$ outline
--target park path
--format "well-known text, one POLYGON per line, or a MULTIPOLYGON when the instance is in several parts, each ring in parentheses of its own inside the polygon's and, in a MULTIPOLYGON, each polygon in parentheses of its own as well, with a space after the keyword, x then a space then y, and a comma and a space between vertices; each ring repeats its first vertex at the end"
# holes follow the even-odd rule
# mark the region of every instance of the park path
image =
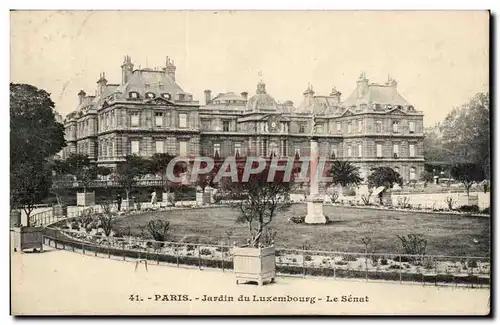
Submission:
POLYGON ((44 253, 13 253, 11 267, 11 308, 14 315, 52 314, 65 315, 108 315, 112 314, 133 315, 235 315, 254 314, 258 315, 291 314, 332 315, 350 314, 405 315, 410 314, 483 315, 488 313, 489 289, 479 289, 425 286, 413 284, 366 282, 355 280, 338 280, 315 278, 300 278, 278 277, 277 283, 260 287, 248 284, 236 285, 233 273, 207 269, 202 270, 150 265, 147 271, 142 263, 135 271, 135 263, 106 259, 47 248, 44 253), (241 302, 237 300, 241 294, 253 300, 253 295, 268 297, 316 297, 314 305, 309 302, 241 302), (327 302, 328 297, 350 297, 368 297, 368 302, 327 302), (156 295, 187 295, 188 301, 155 301, 156 295), (234 301, 218 302, 201 301, 204 295, 234 297, 234 301), (129 301, 130 295, 139 295, 144 301, 129 301))

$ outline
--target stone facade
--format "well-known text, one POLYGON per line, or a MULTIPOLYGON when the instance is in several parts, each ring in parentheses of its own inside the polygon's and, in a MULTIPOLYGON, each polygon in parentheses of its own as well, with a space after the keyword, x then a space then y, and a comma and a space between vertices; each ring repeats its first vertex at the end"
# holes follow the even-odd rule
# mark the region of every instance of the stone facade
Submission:
POLYGON ((159 152, 188 156, 203 155, 224 157, 232 155, 248 156, 256 155, 269 157, 273 153, 277 156, 308 156, 312 116, 315 115, 319 152, 321 156, 350 160, 361 168, 362 176, 366 176, 372 167, 390 166, 401 174, 405 181, 418 178, 424 167, 423 146, 423 114, 406 101, 397 91, 397 82, 391 78, 384 84, 370 83, 364 74, 359 77, 355 89, 345 101, 341 101, 341 93, 334 88, 328 96, 317 96, 310 85, 304 92, 304 99, 297 108, 291 101, 278 102, 268 93, 265 82, 259 82, 254 95, 249 97, 247 92, 237 93, 221 93, 213 97, 210 90, 205 90, 205 106, 194 100, 192 95, 183 91, 175 81, 175 63, 168 58, 163 69, 135 69, 130 57, 126 56, 122 65, 122 80, 120 84, 108 84, 103 72, 97 82, 96 96, 88 96, 82 91, 78 94, 79 100, 77 109, 68 115, 64 121, 68 146, 64 149, 63 156, 77 152, 84 153, 101 164, 116 166, 127 154, 136 154, 147 157, 159 152))

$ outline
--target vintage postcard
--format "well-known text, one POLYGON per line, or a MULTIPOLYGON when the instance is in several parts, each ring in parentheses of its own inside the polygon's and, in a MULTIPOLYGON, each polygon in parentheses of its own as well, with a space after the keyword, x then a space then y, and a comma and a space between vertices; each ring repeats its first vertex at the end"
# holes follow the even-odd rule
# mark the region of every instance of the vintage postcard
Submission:
POLYGON ((10 11, 10 285, 11 315, 489 315, 491 286, 491 199, 489 59, 490 11, 26 11, 10 11))

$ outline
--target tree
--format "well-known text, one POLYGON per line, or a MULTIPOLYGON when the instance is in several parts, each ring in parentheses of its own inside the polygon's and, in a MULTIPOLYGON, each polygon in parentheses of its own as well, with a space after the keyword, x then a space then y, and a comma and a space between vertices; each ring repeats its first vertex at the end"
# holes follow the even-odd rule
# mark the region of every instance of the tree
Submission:
POLYGON ((48 196, 51 183, 50 171, 47 160, 58 152, 65 146, 64 133, 64 126, 55 121, 54 104, 47 92, 30 85, 10 83, 10 198, 11 208, 23 207, 28 217, 28 227, 29 225, 29 216, 35 205, 48 196))
POLYGON ((424 186, 427 186, 428 183, 432 183, 434 178, 434 176, 432 172, 425 170, 420 174, 420 178, 423 182, 424 180, 424 186))
POLYGON ((57 167, 66 173, 74 176, 79 184, 79 186, 83 187, 83 191, 86 192, 86 190, 90 185, 92 181, 96 180, 98 175, 103 175, 105 176, 111 174, 111 169, 105 167, 99 166, 94 162, 92 162, 88 156, 84 154, 71 154, 66 160, 62 161, 62 166, 57 167))
POLYGON ((16 167, 11 169, 10 180, 11 184, 10 193, 10 203, 12 208, 22 207, 27 216, 28 223, 26 226, 30 227, 30 217, 35 205, 48 196, 50 191, 51 183, 50 171, 46 164, 40 161, 20 162, 16 167))
POLYGON ((350 185, 356 185, 360 184, 363 180, 360 176, 359 171, 359 167, 355 166, 355 165, 348 161, 343 161, 335 159, 331 164, 331 167, 327 175, 332 178, 331 184, 336 185, 340 185, 344 187, 350 185))
POLYGON ((46 91, 27 84, 18 84, 10 83, 10 152, 11 166, 15 168, 18 163, 37 160, 44 160, 56 154, 65 146, 64 133, 64 125, 55 121, 54 104, 49 95, 46 91))
MULTIPOLYGON (((370 188, 376 187, 385 187, 384 191, 387 189, 392 188, 396 184, 403 185, 403 180, 399 173, 395 172, 392 168, 388 167, 378 167, 371 169, 371 174, 367 177, 368 184, 370 188)), ((380 192, 379 195, 380 202, 382 203, 382 192, 380 192)))
MULTIPOLYGON (((167 167, 170 162, 176 157, 167 153, 157 153, 152 156, 152 157, 150 161, 150 169, 152 173, 159 174, 164 185, 164 189, 168 192, 169 184, 167 181, 167 167)), ((174 170, 174 174, 176 172, 175 168, 174 170)))
POLYGON ((465 187, 468 197, 469 195, 471 186, 476 182, 481 182, 484 178, 484 171, 482 167, 476 164, 469 164, 463 163, 465 164, 458 164, 453 166, 451 170, 451 175, 456 179, 460 181, 465 187))
POLYGON ((120 163, 117 168, 117 180, 120 184, 126 191, 126 199, 129 200, 129 196, 130 192, 136 184, 139 178, 147 174, 151 166, 149 162, 145 159, 139 156, 135 155, 127 155, 124 162, 120 163))
POLYGON ((459 107, 453 109, 444 120, 441 127, 443 147, 449 162, 453 165, 460 164, 475 164, 483 167, 485 177, 489 179, 490 169, 490 122, 489 118, 490 112, 489 93, 477 93, 469 102, 459 107))
POLYGON ((253 247, 257 247, 265 245, 265 235, 268 227, 276 215, 289 209, 291 205, 289 193, 293 185, 293 177, 289 180, 284 179, 284 172, 276 172, 271 181, 268 181, 270 170, 268 164, 263 171, 249 176, 248 181, 243 180, 243 168, 238 168, 238 179, 234 182, 223 182, 225 191, 232 197, 239 197, 243 198, 232 205, 239 213, 237 218, 237 222, 247 223, 249 232, 249 245, 253 247))

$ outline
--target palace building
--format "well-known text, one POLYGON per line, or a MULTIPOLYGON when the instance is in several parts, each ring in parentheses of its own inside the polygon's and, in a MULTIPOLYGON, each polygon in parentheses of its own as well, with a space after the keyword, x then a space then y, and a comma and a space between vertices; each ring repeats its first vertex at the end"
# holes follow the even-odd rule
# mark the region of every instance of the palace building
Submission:
POLYGON ((70 153, 84 153, 100 164, 113 167, 120 163, 126 155, 133 154, 148 157, 156 153, 167 153, 184 156, 200 155, 226 157, 231 155, 268 157, 272 154, 281 157, 309 155, 309 139, 312 115, 316 117, 316 130, 321 156, 348 160, 359 166, 364 178, 372 167, 388 166, 400 173, 405 181, 417 180, 424 167, 423 146, 423 113, 418 111, 399 94, 396 81, 391 78, 384 84, 370 83, 365 75, 361 74, 352 93, 343 101, 338 90, 333 88, 329 95, 317 95, 311 85, 304 91, 302 102, 295 106, 292 101, 277 102, 263 81, 258 83, 254 94, 232 92, 215 94, 210 90, 205 90, 204 105, 194 100, 193 96, 176 83, 176 65, 168 56, 163 69, 135 69, 130 57, 126 56, 121 66, 123 79, 118 84, 109 84, 103 72, 98 79, 95 95, 88 96, 82 89, 78 95, 78 107, 64 119, 67 145, 62 154, 64 158, 70 153))

